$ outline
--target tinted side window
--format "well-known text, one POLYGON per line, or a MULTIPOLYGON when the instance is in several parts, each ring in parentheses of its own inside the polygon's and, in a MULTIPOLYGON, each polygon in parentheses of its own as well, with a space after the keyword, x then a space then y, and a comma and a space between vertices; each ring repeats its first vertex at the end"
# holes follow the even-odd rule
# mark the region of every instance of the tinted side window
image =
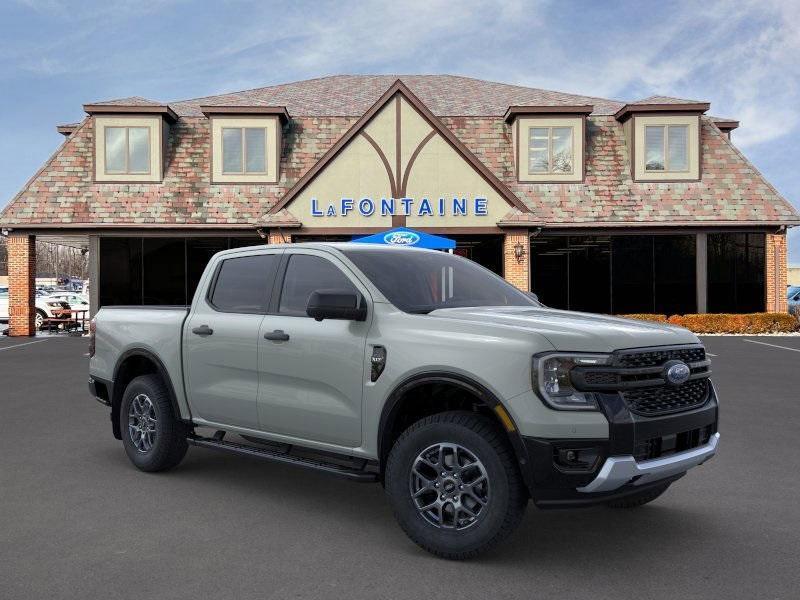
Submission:
POLYGON ((313 291, 324 289, 336 289, 357 292, 356 288, 344 274, 332 262, 317 256, 297 254, 291 256, 287 267, 280 299, 279 313, 297 316, 306 316, 306 310, 309 297, 313 291))
POLYGON ((222 263, 218 273, 210 301, 219 310, 227 312, 248 313, 265 313, 269 302, 269 294, 272 287, 280 256, 271 254, 260 255, 226 259, 222 263))

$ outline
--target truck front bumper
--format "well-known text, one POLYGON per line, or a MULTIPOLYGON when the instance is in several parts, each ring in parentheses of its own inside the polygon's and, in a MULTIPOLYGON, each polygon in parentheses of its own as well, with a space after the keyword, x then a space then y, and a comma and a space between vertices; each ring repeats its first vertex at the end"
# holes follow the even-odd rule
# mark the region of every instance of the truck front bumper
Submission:
POLYGON ((720 436, 718 432, 713 434, 707 443, 690 450, 670 455, 664 458, 648 460, 639 462, 632 455, 608 457, 597 475, 588 485, 576 488, 579 492, 588 493, 614 491, 627 484, 635 487, 649 482, 653 482, 686 472, 690 468, 700 465, 715 455, 720 436))
POLYGON ((522 468, 534 503, 541 508, 575 507, 603 503, 635 494, 680 478, 691 468, 701 465, 716 454, 720 436, 717 431, 718 417, 718 401, 712 384, 707 401, 701 407, 688 411, 654 417, 645 417, 632 413, 617 393, 598 394, 599 403, 609 423, 608 439, 565 439, 523 438, 527 453, 527 465, 522 468))

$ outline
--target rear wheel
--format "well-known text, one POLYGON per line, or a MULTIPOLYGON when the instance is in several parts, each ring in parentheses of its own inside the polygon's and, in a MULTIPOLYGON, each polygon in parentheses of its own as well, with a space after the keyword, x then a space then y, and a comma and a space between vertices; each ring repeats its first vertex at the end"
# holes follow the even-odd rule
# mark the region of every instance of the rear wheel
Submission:
POLYGON ((637 508, 651 502, 661 496, 669 487, 671 483, 666 483, 632 495, 620 499, 607 502, 607 506, 614 508, 637 508))
POLYGON ((135 378, 128 385, 123 396, 120 414, 120 428, 126 453, 135 466, 144 471, 152 472, 170 469, 180 463, 186 453, 188 446, 186 439, 188 432, 186 424, 179 420, 174 413, 167 388, 158 375, 144 375, 135 378))
POLYGON ((505 434, 490 419, 468 412, 448 412, 431 416, 417 422, 404 432, 391 450, 386 469, 386 490, 399 523, 408 536, 422 548, 436 555, 451 559, 472 558, 501 542, 515 529, 523 516, 528 497, 505 434))
POLYGON ((35 326, 37 330, 42 329, 46 315, 41 309, 36 309, 35 313, 35 326))

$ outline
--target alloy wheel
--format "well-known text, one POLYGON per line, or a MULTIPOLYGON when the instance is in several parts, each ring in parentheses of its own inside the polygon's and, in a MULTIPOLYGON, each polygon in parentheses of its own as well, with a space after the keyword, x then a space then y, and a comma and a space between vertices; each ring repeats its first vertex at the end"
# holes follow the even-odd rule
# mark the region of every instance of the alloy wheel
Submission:
POLYGON ((148 453, 154 444, 156 439, 156 427, 157 421, 155 409, 153 404, 149 397, 145 394, 138 394, 132 399, 128 413, 128 430, 131 441, 136 449, 142 453, 148 453))
POLYGON ((461 530, 476 525, 487 511, 487 505, 490 500, 490 483, 485 467, 475 454, 463 446, 452 443, 438 443, 427 448, 419 454, 412 465, 410 477, 410 493, 416 509, 426 521, 437 528, 461 530))

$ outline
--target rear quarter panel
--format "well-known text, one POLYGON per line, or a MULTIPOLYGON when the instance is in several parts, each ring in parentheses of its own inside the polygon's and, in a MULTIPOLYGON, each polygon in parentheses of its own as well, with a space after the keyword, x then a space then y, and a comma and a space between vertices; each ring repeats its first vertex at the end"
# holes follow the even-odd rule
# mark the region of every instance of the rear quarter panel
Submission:
POLYGON ((130 353, 143 351, 153 355, 159 359, 166 370, 175 391, 182 418, 189 418, 190 411, 185 396, 181 357, 181 344, 183 324, 187 314, 187 309, 183 307, 154 308, 142 307, 119 308, 107 307, 100 310, 96 316, 96 347, 95 354, 90 360, 89 372, 91 376, 114 381, 115 372, 121 357, 130 353))

